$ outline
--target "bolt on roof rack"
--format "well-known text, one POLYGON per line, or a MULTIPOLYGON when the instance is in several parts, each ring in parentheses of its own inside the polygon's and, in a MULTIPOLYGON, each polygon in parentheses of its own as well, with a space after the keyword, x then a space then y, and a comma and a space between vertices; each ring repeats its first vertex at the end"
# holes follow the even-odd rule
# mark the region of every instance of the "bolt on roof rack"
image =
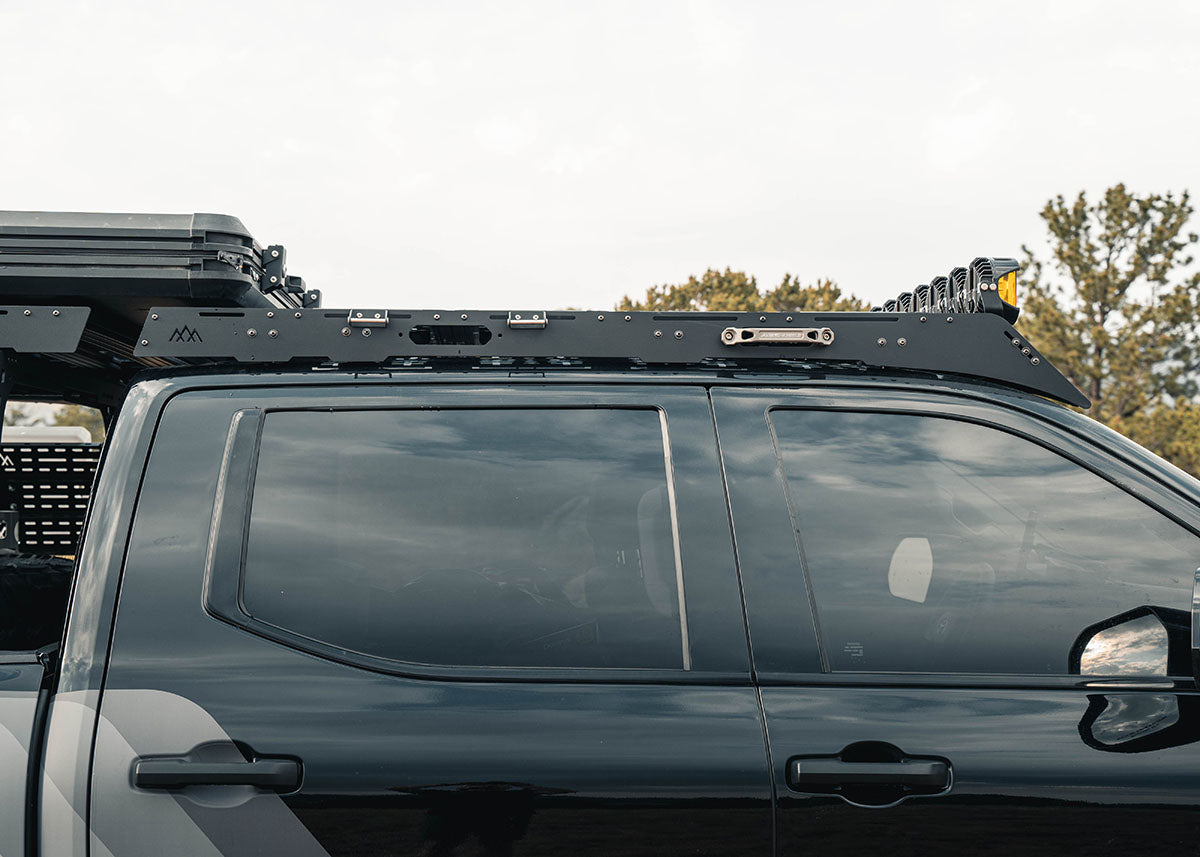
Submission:
POLYGON ((628 366, 759 367, 786 361, 968 376, 998 382, 1084 408, 1090 403, 1010 325, 1016 320, 1016 261, 981 257, 866 313, 737 312, 725 313, 583 312, 357 309, 323 309, 319 293, 286 272, 286 252, 281 245, 260 246, 237 218, 217 214, 159 215, 0 211, 0 398, 49 398, 114 408, 128 382, 142 368, 221 363, 329 365, 474 361, 474 365, 502 365, 509 359, 565 366, 618 362, 628 366))
MULTIPOLYGON (((644 364, 700 366, 735 360, 737 366, 786 359, 975 376, 1086 408, 1090 402, 998 313, 989 312, 986 299, 977 302, 983 311, 773 312, 576 312, 356 309, 347 310, 211 309, 168 307, 153 309, 134 349, 135 356, 195 362, 380 364, 411 358, 474 358, 484 362, 504 358, 557 358, 589 361, 634 360, 644 364)), ((990 280, 980 278, 979 295, 994 295, 990 280)))

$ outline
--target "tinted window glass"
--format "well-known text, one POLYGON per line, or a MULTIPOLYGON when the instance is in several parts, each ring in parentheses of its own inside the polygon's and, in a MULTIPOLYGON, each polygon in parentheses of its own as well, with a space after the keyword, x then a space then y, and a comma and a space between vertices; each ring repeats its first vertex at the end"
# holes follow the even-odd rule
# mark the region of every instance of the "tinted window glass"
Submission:
POLYGON ((1097 475, 1036 444, 1001 431, 959 421, 908 415, 780 410, 772 415, 814 594, 822 637, 833 670, 1067 674, 1072 647, 1088 627, 1145 604, 1184 611, 1189 606, 1191 578, 1199 553, 1196 537, 1097 475))
POLYGON ((243 580, 244 607, 254 618, 332 645, 387 658, 420 663, 478 666, 681 668, 682 656, 676 553, 660 416, 657 411, 624 409, 451 410, 270 413, 265 419, 254 491, 243 580))

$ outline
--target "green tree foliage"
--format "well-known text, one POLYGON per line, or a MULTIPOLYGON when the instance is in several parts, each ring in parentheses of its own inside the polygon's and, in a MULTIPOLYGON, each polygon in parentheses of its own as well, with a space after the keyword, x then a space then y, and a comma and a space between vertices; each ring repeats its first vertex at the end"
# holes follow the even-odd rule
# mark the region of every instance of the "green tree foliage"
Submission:
POLYGON ((82 426, 88 429, 94 442, 102 442, 105 437, 105 429, 102 416, 98 410, 85 406, 73 404, 59 405, 33 405, 17 402, 11 402, 6 405, 4 413, 4 425, 15 426, 35 426, 48 424, 58 426, 82 426))
POLYGON ((34 416, 24 407, 18 403, 8 403, 4 410, 4 425, 9 426, 26 426, 34 424, 35 420, 34 416))
POLYGON ((1185 231, 1193 211, 1188 193, 1135 195, 1118 183, 1093 204, 1083 192, 1070 202, 1060 195, 1049 201, 1040 213, 1049 230, 1051 259, 1041 261, 1027 247, 1020 327, 1047 357, 1094 403, 1090 415, 1191 472, 1200 471, 1200 411, 1192 403, 1198 391, 1196 370, 1200 360, 1200 345, 1197 341, 1197 312, 1200 307, 1200 274, 1188 274, 1197 234, 1185 231))
POLYGON ((652 286, 641 301, 635 301, 626 295, 617 306, 618 310, 684 311, 689 310, 716 311, 759 311, 810 312, 852 310, 870 310, 870 304, 844 293, 832 280, 824 279, 807 286, 801 284, 798 278, 786 273, 779 285, 761 292, 755 277, 727 268, 722 272, 710 268, 700 277, 691 276, 684 284, 652 286))
POLYGON ((85 406, 73 404, 66 404, 58 407, 53 418, 53 425, 62 426, 81 426, 88 429, 94 442, 102 442, 105 438, 105 428, 102 416, 98 410, 85 406))

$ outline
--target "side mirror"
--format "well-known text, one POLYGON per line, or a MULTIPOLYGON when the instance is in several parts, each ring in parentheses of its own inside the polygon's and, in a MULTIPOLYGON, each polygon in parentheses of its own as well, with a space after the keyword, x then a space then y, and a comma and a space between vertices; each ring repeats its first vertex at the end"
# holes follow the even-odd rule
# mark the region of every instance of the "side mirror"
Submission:
POLYGON ((1076 655, 1078 662, 1076 672, 1082 676, 1107 677, 1160 677, 1165 679, 1169 674, 1168 665, 1170 648, 1168 631, 1163 622, 1151 611, 1089 629, 1090 633, 1080 639, 1083 645, 1076 655))
POLYGON ((1194 574, 1191 610, 1187 611, 1148 606, 1129 611, 1083 630, 1070 652, 1070 672, 1077 675, 1110 678, 1163 679, 1165 693, 1136 692, 1089 695, 1089 706, 1078 727, 1081 738, 1090 748, 1119 754, 1148 752, 1200 741, 1200 697, 1185 693, 1173 693, 1168 678, 1192 674, 1200 684, 1200 568, 1194 574))
POLYGON ((1085 628, 1077 638, 1069 654, 1068 673, 1075 675, 1097 678, 1167 679, 1169 676, 1192 675, 1191 618, 1188 612, 1153 606, 1146 606, 1131 610, 1085 628))

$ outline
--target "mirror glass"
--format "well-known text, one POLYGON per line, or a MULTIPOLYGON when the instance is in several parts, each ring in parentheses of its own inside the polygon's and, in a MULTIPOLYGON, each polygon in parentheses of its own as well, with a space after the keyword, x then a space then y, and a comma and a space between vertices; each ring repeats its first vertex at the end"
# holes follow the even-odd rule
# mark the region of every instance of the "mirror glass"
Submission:
POLYGON ((1087 676, 1168 676, 1168 630, 1154 614, 1146 614, 1097 631, 1087 642, 1080 657, 1080 674, 1087 676))

